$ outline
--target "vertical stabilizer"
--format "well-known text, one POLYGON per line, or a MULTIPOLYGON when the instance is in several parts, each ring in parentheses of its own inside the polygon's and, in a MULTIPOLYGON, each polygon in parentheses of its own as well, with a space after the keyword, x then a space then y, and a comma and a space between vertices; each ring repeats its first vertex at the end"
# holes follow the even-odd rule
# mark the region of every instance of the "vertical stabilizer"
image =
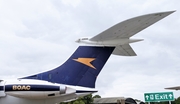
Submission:
POLYGON ((95 82, 98 75, 108 59, 114 49, 114 47, 104 47, 86 46, 79 46, 78 48, 66 62, 60 66, 54 69, 47 72, 41 73, 36 75, 25 77, 25 79, 36 79, 49 81, 51 82, 64 84, 81 86, 86 87, 94 88, 95 86, 95 82))

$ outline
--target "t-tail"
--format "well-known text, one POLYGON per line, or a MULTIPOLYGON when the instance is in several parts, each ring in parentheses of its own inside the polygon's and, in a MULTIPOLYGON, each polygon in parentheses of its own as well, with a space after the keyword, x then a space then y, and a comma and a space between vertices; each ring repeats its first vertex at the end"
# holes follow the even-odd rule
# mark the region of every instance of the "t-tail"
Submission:
POLYGON ((32 76, 25 77, 24 79, 34 79, 43 80, 51 82, 69 85, 81 86, 86 87, 95 88, 95 82, 98 75, 108 59, 114 49, 114 47, 103 47, 85 46, 79 46, 75 52, 72 55, 65 63, 58 67, 52 70, 42 73, 37 74, 32 76))
POLYGON ((110 28, 95 36, 91 38, 81 38, 76 41, 76 42, 80 43, 89 44, 93 46, 79 46, 78 48, 68 60, 62 65, 52 70, 42 73, 37 74, 32 76, 24 77, 24 79, 34 79, 43 80, 51 82, 70 85, 87 87, 91 88, 95 88, 95 85, 96 79, 106 62, 110 56, 112 54, 124 56, 136 56, 136 54, 132 48, 131 49, 130 43, 141 41, 143 39, 131 39, 131 37, 146 28, 174 12, 175 11, 170 11, 166 12, 154 13, 136 17, 122 22, 117 24, 110 28))

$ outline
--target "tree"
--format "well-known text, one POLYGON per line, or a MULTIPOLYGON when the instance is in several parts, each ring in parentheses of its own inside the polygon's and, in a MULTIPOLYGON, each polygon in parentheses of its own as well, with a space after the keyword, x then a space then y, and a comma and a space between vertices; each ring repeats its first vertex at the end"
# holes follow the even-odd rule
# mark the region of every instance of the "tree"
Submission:
POLYGON ((77 100, 72 103, 74 104, 86 104, 81 100, 77 100))
POLYGON ((89 104, 93 102, 93 98, 91 93, 90 95, 85 96, 81 99, 83 100, 85 104, 89 104))
POLYGON ((101 98, 101 96, 100 95, 96 95, 92 97, 94 98, 92 99, 97 98, 101 98))

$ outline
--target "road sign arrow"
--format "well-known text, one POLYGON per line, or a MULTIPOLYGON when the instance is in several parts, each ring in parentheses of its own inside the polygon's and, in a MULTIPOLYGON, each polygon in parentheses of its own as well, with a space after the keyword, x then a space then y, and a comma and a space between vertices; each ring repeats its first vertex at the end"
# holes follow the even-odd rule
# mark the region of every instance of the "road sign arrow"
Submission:
POLYGON ((149 98, 149 96, 147 94, 146 97, 147 101, 149 98))
POLYGON ((169 95, 169 96, 171 100, 173 95, 171 94, 169 94, 169 95))

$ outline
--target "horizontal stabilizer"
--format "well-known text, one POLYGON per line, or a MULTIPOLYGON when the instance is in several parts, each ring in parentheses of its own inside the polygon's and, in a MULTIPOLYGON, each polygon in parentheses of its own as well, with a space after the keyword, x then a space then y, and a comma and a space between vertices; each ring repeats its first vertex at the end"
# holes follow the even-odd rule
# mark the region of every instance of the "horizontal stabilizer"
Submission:
POLYGON ((140 16, 126 20, 122 22, 115 25, 101 33, 95 36, 88 40, 93 41, 101 41, 117 39, 122 38, 128 38, 143 30, 153 24, 167 16, 174 12, 175 11, 167 11, 169 12, 164 12, 148 14, 146 15, 140 16))
POLYGON ((180 90, 180 86, 175 86, 177 87, 170 87, 164 89, 173 90, 180 90))
POLYGON ((136 56, 136 54, 129 44, 125 44, 125 45, 116 46, 112 54, 116 55, 127 56, 136 56))
POLYGON ((119 23, 106 30, 99 34, 91 38, 80 38, 77 40, 75 41, 78 43, 82 43, 91 45, 96 46, 111 47, 115 47, 115 49, 113 52, 114 55, 129 56, 136 56, 136 54, 133 50, 129 44, 132 43, 144 40, 142 39, 131 39, 130 37, 134 35, 148 27, 160 20, 174 12, 176 11, 170 11, 166 12, 154 13, 140 16, 129 19, 119 23))

